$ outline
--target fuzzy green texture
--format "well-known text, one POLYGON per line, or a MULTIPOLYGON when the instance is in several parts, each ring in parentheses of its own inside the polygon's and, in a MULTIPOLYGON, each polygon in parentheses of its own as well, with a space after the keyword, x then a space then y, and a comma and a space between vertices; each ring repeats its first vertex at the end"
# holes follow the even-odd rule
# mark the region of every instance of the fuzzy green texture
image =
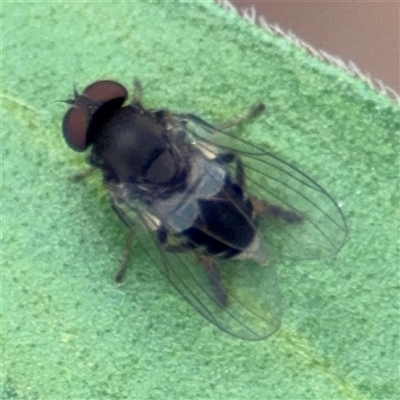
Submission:
POLYGON ((3 3, 2 60, 2 236, 2 398, 41 399, 335 399, 399 399, 399 274, 398 255, 399 201, 398 197, 400 112, 398 105, 340 69, 317 60, 281 38, 275 37, 210 2, 104 3, 62 2, 3 3), (60 125, 67 106, 57 101, 71 96, 74 82, 80 90, 93 81, 105 78, 116 79, 131 89, 134 76, 142 79, 146 107, 193 112, 212 122, 228 120, 260 101, 266 102, 269 111, 243 131, 252 141, 272 148, 318 180, 342 203, 350 228, 350 239, 337 258, 282 264, 278 269, 284 300, 284 318, 280 330, 268 340, 253 343, 231 338, 207 322, 177 294, 136 244, 127 280, 119 287, 113 280, 123 252, 125 228, 112 211, 98 174, 77 185, 68 179, 73 173, 85 169, 84 155, 72 152, 62 138, 60 125))

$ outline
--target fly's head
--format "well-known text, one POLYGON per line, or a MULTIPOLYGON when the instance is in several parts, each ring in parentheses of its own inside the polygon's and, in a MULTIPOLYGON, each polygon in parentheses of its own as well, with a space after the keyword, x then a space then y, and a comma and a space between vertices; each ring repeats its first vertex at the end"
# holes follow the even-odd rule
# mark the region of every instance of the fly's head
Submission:
POLYGON ((91 147, 90 163, 96 167, 101 168, 107 181, 122 182, 128 182, 150 188, 166 186, 171 186, 182 174, 184 169, 182 155, 174 142, 174 136, 168 127, 165 118, 160 117, 160 112, 153 113, 145 110, 137 100, 126 106, 122 106, 128 95, 126 88, 117 82, 111 81, 98 81, 88 86, 81 95, 75 94, 75 98, 69 102, 71 107, 64 116, 63 125, 63 132, 66 142, 73 150, 81 152, 91 147))
POLYGON ((85 88, 80 96, 76 91, 73 99, 66 102, 72 105, 64 116, 62 128, 65 140, 72 149, 79 152, 83 152, 97 140, 99 129, 107 118, 120 108, 126 99, 128 94, 125 88, 117 82, 111 81, 97 81, 85 88))

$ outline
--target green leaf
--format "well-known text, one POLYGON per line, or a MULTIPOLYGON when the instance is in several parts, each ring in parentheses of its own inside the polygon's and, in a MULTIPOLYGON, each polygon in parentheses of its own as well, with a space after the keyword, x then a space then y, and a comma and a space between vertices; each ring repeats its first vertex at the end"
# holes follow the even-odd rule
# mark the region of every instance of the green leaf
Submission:
POLYGON ((399 397, 398 369, 399 359, 398 193, 400 108, 384 94, 379 94, 344 70, 318 60, 287 41, 254 26, 210 2, 62 2, 3 3, 2 56, 2 321, 2 398, 43 399, 157 398, 170 399, 395 399, 399 397), (314 177, 340 201, 350 226, 350 240, 337 258, 279 265, 280 284, 284 295, 284 319, 280 330, 268 340, 252 343, 231 338, 205 321, 179 297, 136 244, 126 283, 120 286, 113 283, 124 248, 124 227, 110 208, 99 175, 76 185, 68 177, 86 168, 84 156, 68 149, 61 135, 61 122, 67 106, 59 101, 71 97, 74 83, 79 90, 95 80, 109 78, 131 87, 135 76, 144 84, 146 106, 194 113, 211 122, 228 121, 262 100, 268 106, 267 114, 239 132, 260 145, 270 147, 314 177))

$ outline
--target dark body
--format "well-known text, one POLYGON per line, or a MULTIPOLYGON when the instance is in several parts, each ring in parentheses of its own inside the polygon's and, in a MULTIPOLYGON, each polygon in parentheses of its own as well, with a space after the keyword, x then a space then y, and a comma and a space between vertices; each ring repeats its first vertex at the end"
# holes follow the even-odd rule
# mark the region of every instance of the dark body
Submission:
MULTIPOLYGON (((317 183, 301 171, 273 154, 262 151, 241 139, 237 139, 191 114, 176 114, 163 110, 146 110, 141 103, 141 86, 137 81, 134 101, 123 107, 128 91, 115 81, 98 81, 88 86, 81 95, 75 93, 74 99, 68 101, 72 106, 65 115, 63 123, 64 137, 71 148, 77 151, 91 150, 88 161, 91 166, 102 171, 105 185, 109 192, 113 208, 129 229, 131 239, 133 231, 156 265, 188 302, 212 323, 231 335, 250 340, 264 339, 278 329, 281 318, 280 297, 273 269, 267 265, 270 257, 265 238, 269 237, 277 254, 285 244, 288 254, 335 254, 341 249, 347 234, 347 227, 343 214, 334 199, 317 183), (246 188, 246 172, 251 172, 250 182, 252 191, 246 188), (233 147, 219 141, 217 134, 230 141, 233 147), (292 225, 298 226, 296 233, 285 227, 292 225)), ((233 126, 258 114, 264 107, 257 106, 246 117, 225 125, 233 126)), ((119 277, 125 272, 128 258, 126 256, 119 277)))
POLYGON ((186 141, 182 131, 170 128, 163 112, 151 113, 136 105, 129 105, 115 111, 107 120, 102 123, 92 147, 91 164, 102 169, 106 186, 112 187, 113 201, 117 204, 137 200, 146 205, 148 217, 154 221, 158 220, 155 227, 159 232, 157 236, 162 244, 168 243, 168 235, 174 235, 182 250, 196 249, 200 251, 204 247, 204 253, 227 258, 237 256, 252 243, 256 235, 256 222, 253 218, 253 206, 226 166, 222 158, 209 159, 194 145, 186 141))

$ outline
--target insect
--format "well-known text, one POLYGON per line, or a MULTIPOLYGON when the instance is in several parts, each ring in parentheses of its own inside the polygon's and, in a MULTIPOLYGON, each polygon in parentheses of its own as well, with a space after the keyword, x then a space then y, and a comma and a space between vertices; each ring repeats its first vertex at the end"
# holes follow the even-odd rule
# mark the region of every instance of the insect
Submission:
POLYGON ((68 102, 71 106, 64 116, 62 131, 67 144, 74 150, 80 152, 90 149, 88 160, 91 168, 79 178, 84 178, 97 168, 102 172, 105 186, 109 193, 112 207, 128 228, 127 253, 117 278, 121 280, 126 270, 133 236, 137 237, 153 261, 176 289, 199 313, 222 330, 233 336, 249 340, 265 339, 277 330, 280 325, 282 314, 281 300, 274 265, 277 260, 288 258, 318 257, 336 254, 344 244, 347 234, 346 219, 334 198, 314 180, 296 167, 274 154, 263 150, 231 133, 232 128, 259 115, 265 107, 260 104, 243 117, 216 127, 192 114, 173 113, 165 110, 146 110, 142 104, 142 87, 139 81, 135 80, 135 92, 131 102, 124 105, 128 97, 128 91, 119 82, 103 80, 92 83, 68 102))

